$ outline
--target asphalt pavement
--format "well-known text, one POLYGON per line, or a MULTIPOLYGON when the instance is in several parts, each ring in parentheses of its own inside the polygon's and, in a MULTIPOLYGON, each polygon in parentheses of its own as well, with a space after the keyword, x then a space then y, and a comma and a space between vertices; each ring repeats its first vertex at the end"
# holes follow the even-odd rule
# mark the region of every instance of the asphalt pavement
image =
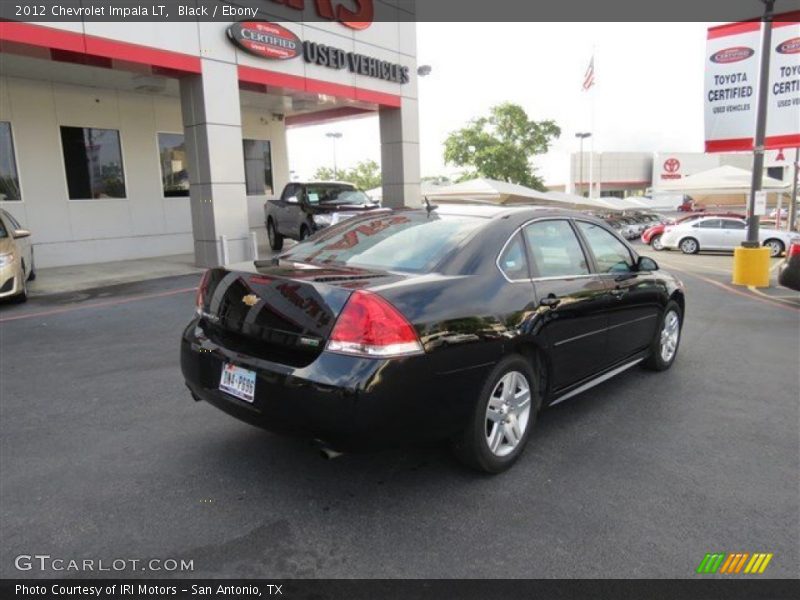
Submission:
MULTIPOLYGON (((280 437, 240 423, 207 404, 192 401, 182 382, 178 360, 179 335, 193 312, 194 275, 33 299, 24 306, 0 307, 0 577, 57 577, 76 573, 15 569, 15 556, 42 553, 62 559, 180 559, 193 561, 192 577, 600 577, 691 578, 706 552, 769 552, 775 554, 763 578, 800 576, 799 426, 800 300, 785 289, 768 297, 732 285, 703 258, 660 252, 655 258, 684 278, 688 289, 686 324, 678 358, 670 372, 654 373, 634 369, 542 414, 527 451, 514 468, 496 477, 483 476, 461 467, 443 446, 348 455, 326 462, 305 441, 280 437)), ((127 570, 112 575, 164 576, 168 574, 127 570)))

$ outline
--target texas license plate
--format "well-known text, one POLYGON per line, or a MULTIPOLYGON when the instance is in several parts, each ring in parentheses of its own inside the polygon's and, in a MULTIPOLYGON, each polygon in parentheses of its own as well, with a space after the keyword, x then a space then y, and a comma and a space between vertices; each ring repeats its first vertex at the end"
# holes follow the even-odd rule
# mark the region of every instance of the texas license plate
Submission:
POLYGON ((252 404, 254 401, 254 396, 256 377, 255 372, 226 363, 222 371, 219 389, 225 392, 252 404))

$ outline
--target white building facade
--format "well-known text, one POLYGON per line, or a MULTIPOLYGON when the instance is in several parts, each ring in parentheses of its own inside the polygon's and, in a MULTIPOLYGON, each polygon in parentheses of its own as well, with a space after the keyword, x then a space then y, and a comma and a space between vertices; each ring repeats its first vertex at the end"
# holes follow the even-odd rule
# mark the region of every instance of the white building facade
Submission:
POLYGON ((224 236, 229 263, 252 256, 252 231, 264 242, 263 205, 267 197, 278 195, 289 178, 286 128, 375 114, 379 116, 384 205, 392 206, 419 204, 419 154, 415 22, 390 2, 382 3, 382 11, 397 10, 398 20, 354 23, 320 20, 310 5, 305 13, 267 1, 255 22, 113 23, 109 22, 29 23, 0 22, 0 205, 33 232, 36 267, 82 264, 194 252, 199 267, 222 264, 224 236))
MULTIPOLYGON (((597 152, 593 154, 576 152, 571 155, 570 174, 570 189, 575 193, 588 196, 591 181, 595 197, 602 196, 622 197, 644 195, 651 192, 657 194, 670 183, 709 169, 727 165, 750 170, 752 165, 752 153, 742 152, 728 153, 676 152, 597 152)), ((787 182, 791 181, 795 151, 792 147, 784 150, 770 150, 765 153, 765 175, 787 182)))

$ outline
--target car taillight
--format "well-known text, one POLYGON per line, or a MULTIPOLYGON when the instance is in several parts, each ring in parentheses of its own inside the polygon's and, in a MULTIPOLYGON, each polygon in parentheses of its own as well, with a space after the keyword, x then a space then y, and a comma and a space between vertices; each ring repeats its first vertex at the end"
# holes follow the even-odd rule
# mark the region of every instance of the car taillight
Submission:
POLYGON ((416 354, 423 352, 418 336, 411 325, 394 306, 376 294, 360 290, 354 292, 349 298, 336 322, 327 345, 327 350, 338 353, 374 357, 389 357, 416 354))
POLYGON ((796 242, 795 242, 791 244, 787 253, 787 257, 791 257, 798 256, 800 255, 800 243, 796 242))
POLYGON ((208 289, 210 274, 210 270, 206 270, 202 277, 196 292, 196 314, 199 315, 204 311, 205 305, 205 299, 208 289))

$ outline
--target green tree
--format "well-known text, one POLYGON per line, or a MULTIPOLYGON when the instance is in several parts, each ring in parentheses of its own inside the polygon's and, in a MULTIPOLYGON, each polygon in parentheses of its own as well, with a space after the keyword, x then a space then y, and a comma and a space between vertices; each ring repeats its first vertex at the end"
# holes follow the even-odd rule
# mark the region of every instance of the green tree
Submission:
POLYGON ((381 173, 380 166, 373 160, 367 160, 357 163, 352 169, 338 169, 335 174, 332 168, 324 167, 318 168, 314 175, 314 179, 323 181, 335 179, 352 183, 362 190, 368 190, 377 187, 381 185, 381 173))
POLYGON ((530 164, 531 158, 548 150, 552 141, 560 136, 561 130, 553 120, 534 121, 530 119, 522 107, 512 103, 504 103, 491 108, 489 115, 472 120, 466 127, 450 133, 445 142, 444 159, 447 164, 473 168, 460 176, 459 181, 479 176, 519 184, 538 190, 544 190, 543 180, 535 174, 536 169, 530 164))

